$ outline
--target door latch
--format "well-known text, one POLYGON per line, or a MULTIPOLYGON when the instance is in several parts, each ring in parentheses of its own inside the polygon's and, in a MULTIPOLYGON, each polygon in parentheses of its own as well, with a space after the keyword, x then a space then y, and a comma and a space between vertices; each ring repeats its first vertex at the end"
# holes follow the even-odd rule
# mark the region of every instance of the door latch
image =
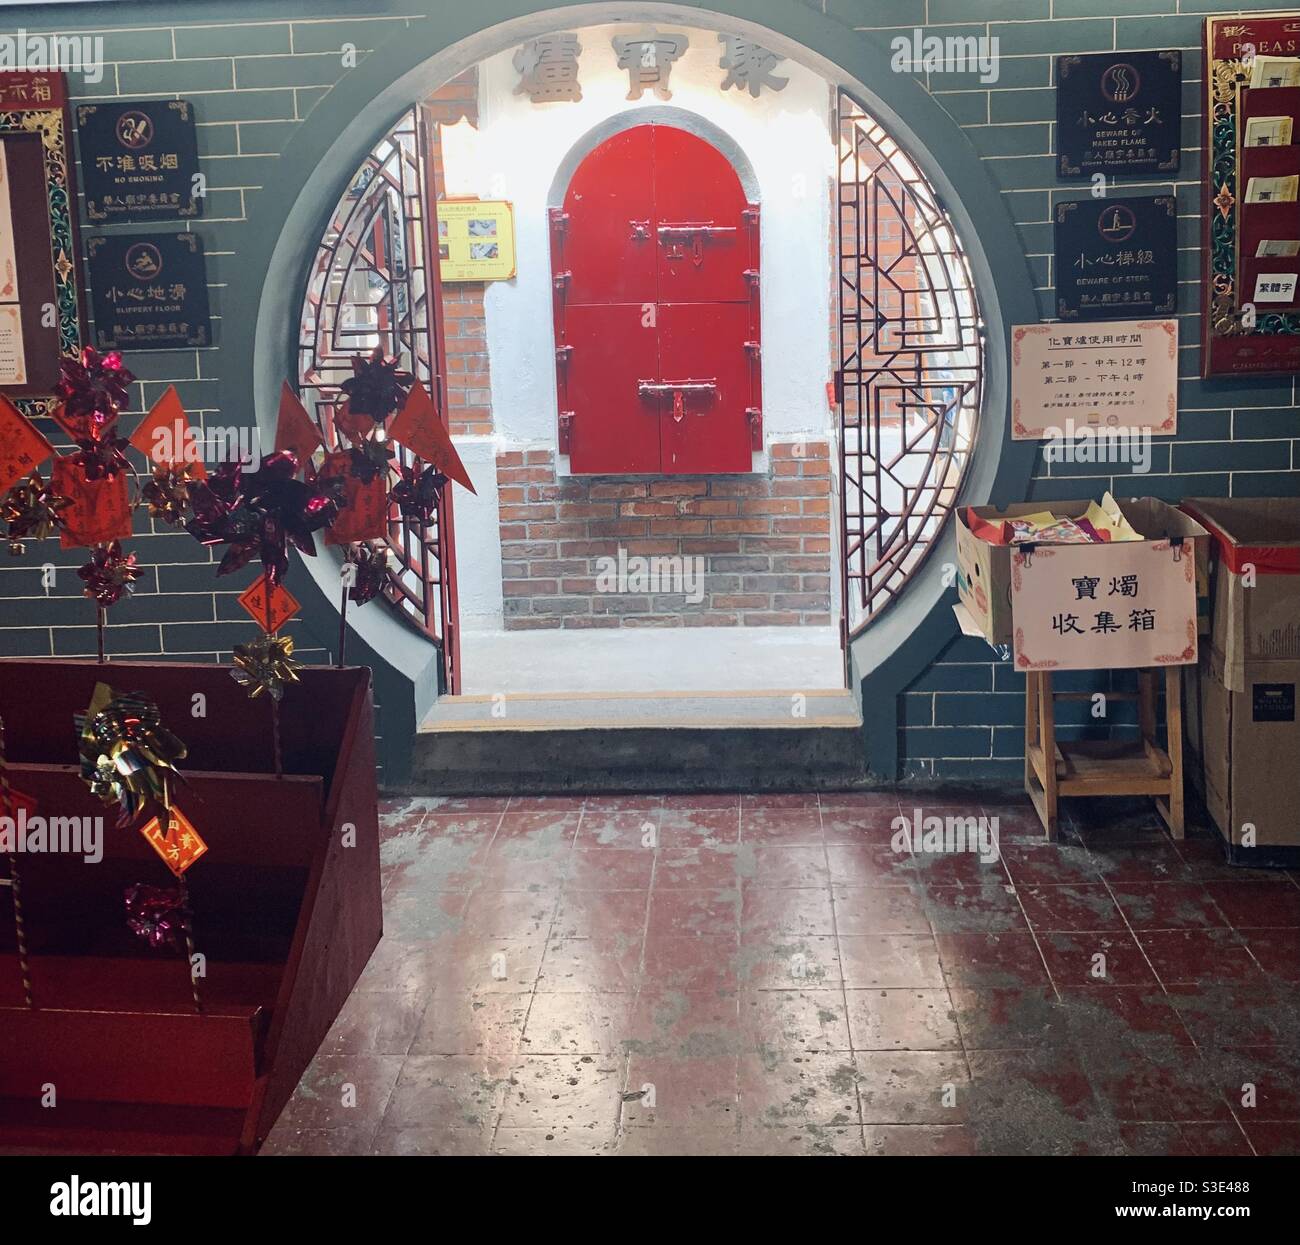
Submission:
POLYGON ((725 235, 734 235, 737 228, 716 226, 709 222, 665 222, 658 226, 659 241, 665 246, 665 257, 669 259, 681 259, 686 257, 688 244, 693 262, 698 268, 703 262, 703 245, 705 241, 725 235))
POLYGON ((643 398, 651 397, 656 398, 672 394, 672 416, 675 422, 681 423, 685 415, 685 400, 687 395, 697 395, 717 398, 717 380, 702 380, 693 379, 674 382, 655 382, 644 380, 638 381, 638 393, 643 398))

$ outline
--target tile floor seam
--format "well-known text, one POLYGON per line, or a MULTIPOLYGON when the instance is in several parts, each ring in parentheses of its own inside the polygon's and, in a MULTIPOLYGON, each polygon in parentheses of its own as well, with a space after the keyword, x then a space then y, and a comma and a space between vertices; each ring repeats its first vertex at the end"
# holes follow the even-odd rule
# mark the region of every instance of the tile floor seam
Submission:
MULTIPOLYGON (((1026 913, 1026 922, 1029 933, 1046 974, 1048 983, 1052 990, 1058 1004, 1063 1002, 1060 991, 1042 948, 1037 932, 1029 921, 1026 913)), ((1003 858, 1001 862, 1019 903, 1019 885, 1016 881, 1007 862, 1003 858)), ((947 974, 945 970, 945 979, 947 982, 947 974)))
POLYGON ((844 968, 844 957, 840 940, 839 928, 825 827, 825 809, 819 792, 817 804, 823 859, 826 867, 825 884, 831 915, 831 921, 837 956, 840 964, 839 985, 848 1049, 849 1062, 854 1074, 855 1101, 857 1105, 857 1126, 859 1130, 859 1140, 864 1156, 866 1152, 866 1139, 861 1087, 861 1079, 858 1073, 857 1054, 849 1010, 848 985, 844 968))
MULTIPOLYGON (((1168 1004, 1173 1011, 1181 1028, 1188 1036, 1204 1074, 1213 1080, 1210 1066, 1204 1057, 1201 1045, 1174 1003, 1163 977, 1152 962, 1146 949, 1118 900, 1107 876, 1099 870, 1099 876, 1119 914, 1130 937, 1141 953, 1168 1004)), ((1220 1100, 1228 1110, 1247 1144, 1254 1154, 1254 1147, 1226 1092, 1221 1088, 1216 1091, 1220 1100)), ((1085 844, 1085 850, 1092 859, 1094 854, 1085 844)))

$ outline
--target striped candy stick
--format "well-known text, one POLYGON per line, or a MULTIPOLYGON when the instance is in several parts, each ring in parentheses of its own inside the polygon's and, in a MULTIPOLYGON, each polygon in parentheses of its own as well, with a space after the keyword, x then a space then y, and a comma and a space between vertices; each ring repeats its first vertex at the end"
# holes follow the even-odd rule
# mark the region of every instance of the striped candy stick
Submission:
MULTIPOLYGON (((34 1008, 32 985, 21 896, 21 880, 16 854, 10 851, 7 855, 9 878, 0 881, 6 882, 11 891, 16 943, 20 973, 26 1006, 34 1008)), ((0 811, 13 821, 15 815, 7 769, 4 721, 0 716, 0 811)))

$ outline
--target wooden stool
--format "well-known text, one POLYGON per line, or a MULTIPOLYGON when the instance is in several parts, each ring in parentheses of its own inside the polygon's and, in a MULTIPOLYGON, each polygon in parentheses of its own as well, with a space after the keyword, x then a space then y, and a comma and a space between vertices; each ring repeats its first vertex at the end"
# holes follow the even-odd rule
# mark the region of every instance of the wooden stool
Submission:
POLYGON ((1091 741, 1059 742, 1056 737, 1054 700, 1092 701, 1092 693, 1053 693, 1051 671, 1029 671, 1026 676, 1025 787, 1042 821, 1049 840, 1056 840, 1058 829, 1058 801, 1061 796, 1092 795, 1096 796, 1151 795, 1175 839, 1184 838, 1184 823, 1181 666, 1164 666, 1167 751, 1156 740, 1156 669, 1138 670, 1138 693, 1105 693, 1108 700, 1138 701, 1139 741, 1091 741))

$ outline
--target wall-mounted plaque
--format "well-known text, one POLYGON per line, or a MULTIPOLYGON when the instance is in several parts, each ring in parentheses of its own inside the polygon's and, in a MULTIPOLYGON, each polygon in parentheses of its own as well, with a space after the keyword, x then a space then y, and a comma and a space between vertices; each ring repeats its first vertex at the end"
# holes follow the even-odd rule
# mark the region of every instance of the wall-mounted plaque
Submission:
POLYGON ((1065 429, 1149 429, 1156 435, 1177 434, 1177 320, 1169 319, 1083 324, 1056 323, 1012 326, 1012 434, 1014 440, 1035 440, 1059 436, 1065 429))
POLYGON ((441 281, 446 282, 476 282, 511 279, 516 272, 514 230, 512 204, 506 201, 448 199, 437 203, 438 239, 441 281))
POLYGON ((202 198, 194 193, 199 170, 193 108, 188 100, 163 100, 142 102, 80 105, 77 110, 81 167, 88 219, 93 222, 147 221, 201 216, 202 198))
POLYGON ((27 416, 48 414, 54 408, 53 390, 59 379, 61 357, 75 357, 82 346, 82 292, 79 274, 77 224, 70 206, 77 199, 69 147, 70 128, 64 76, 60 72, 0 72, 0 392, 14 400, 27 416))
POLYGON ((1170 173, 1179 168, 1181 109, 1181 52, 1174 51, 1120 52, 1058 56, 1056 64, 1057 101, 1056 150, 1059 177, 1085 179, 1096 173, 1170 173))
POLYGON ((99 349, 151 350, 209 346, 211 339, 205 260, 202 240, 193 233, 129 235, 91 238, 87 245, 95 324, 95 344, 99 349))
POLYGON ((1234 15, 1207 19, 1205 29, 1205 128, 1202 193, 1202 372, 1204 376, 1284 374, 1300 372, 1300 205, 1297 201, 1300 168, 1300 12, 1234 15))
POLYGON ((1058 318, 1064 321, 1112 319, 1175 315, 1177 298, 1176 198, 1172 196, 1096 199, 1058 202, 1055 215, 1055 282, 1058 318))

